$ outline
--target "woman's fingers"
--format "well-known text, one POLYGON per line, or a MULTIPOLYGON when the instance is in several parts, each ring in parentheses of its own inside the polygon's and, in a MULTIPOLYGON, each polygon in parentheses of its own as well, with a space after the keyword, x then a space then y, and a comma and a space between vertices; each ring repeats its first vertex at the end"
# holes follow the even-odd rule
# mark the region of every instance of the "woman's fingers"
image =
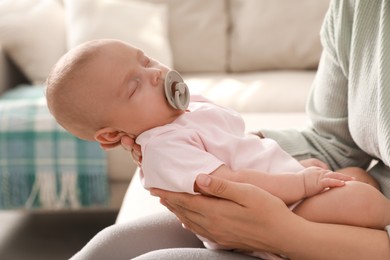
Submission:
POLYGON ((251 190, 249 184, 241 183, 240 184, 221 178, 205 174, 199 174, 196 179, 196 184, 202 194, 203 194, 220 198, 236 202, 238 204, 243 205, 247 202, 246 198, 246 194, 251 190))
POLYGON ((106 151, 114 148, 118 146, 119 145, 121 144, 119 143, 109 144, 105 144, 99 143, 100 147, 104 150, 106 151))
MULTIPOLYGON (((235 183, 218 177, 212 176, 205 174, 200 174, 196 180, 196 184, 198 187, 200 192, 205 195, 211 196, 215 199, 223 199, 233 201, 238 204, 243 204, 248 201, 245 199, 248 189, 250 185, 242 183, 235 183)), ((164 201, 169 201, 170 204, 182 207, 187 209, 190 206, 194 208, 190 209, 194 211, 200 211, 208 209, 208 205, 204 205, 206 202, 197 203, 198 200, 202 200, 202 196, 196 196, 188 194, 180 194, 180 196, 176 193, 171 192, 158 189, 152 189, 151 191, 152 195, 158 196, 164 201)))
POLYGON ((121 144, 122 146, 125 150, 130 151, 132 150, 135 143, 135 140, 132 138, 126 135, 121 138, 121 144))
POLYGON ((135 139, 129 136, 123 136, 121 139, 121 144, 124 149, 131 152, 132 158, 138 165, 139 166, 140 166, 142 162, 142 158, 141 147, 136 142, 135 144, 135 139))

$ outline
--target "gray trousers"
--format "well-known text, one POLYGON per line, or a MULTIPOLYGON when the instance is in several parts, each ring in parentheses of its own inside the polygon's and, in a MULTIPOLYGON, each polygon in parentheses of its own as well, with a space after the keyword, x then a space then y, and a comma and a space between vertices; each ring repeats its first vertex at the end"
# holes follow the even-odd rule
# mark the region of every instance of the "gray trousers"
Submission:
POLYGON ((106 228, 100 232, 79 251, 71 260, 103 260, 110 259, 117 260, 134 259, 138 260, 155 259, 169 259, 173 260, 178 259, 182 260, 189 259, 197 260, 204 259, 221 259, 225 260, 236 259, 244 260, 257 259, 243 254, 220 250, 212 250, 204 248, 203 243, 192 233, 184 229, 181 224, 172 213, 160 213, 134 221, 120 224, 116 224, 106 228))

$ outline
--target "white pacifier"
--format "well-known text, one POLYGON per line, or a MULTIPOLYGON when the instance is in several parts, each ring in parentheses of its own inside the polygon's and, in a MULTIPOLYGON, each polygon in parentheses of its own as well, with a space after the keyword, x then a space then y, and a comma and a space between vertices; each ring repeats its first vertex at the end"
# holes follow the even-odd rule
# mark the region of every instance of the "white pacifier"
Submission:
POLYGON ((172 70, 167 73, 167 74, 165 78, 164 86, 165 92, 166 97, 169 103, 173 108, 181 110, 186 110, 189 104, 190 99, 190 95, 188 87, 184 82, 182 78, 178 72, 173 70, 172 70))

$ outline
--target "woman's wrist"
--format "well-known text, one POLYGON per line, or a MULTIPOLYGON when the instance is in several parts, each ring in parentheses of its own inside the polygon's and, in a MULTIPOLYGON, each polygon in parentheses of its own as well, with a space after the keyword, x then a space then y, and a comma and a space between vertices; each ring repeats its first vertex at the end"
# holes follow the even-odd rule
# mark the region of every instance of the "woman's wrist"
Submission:
POLYGON ((303 231, 308 229, 308 226, 310 226, 310 222, 299 216, 291 212, 292 213, 288 215, 283 219, 278 221, 279 228, 280 232, 277 236, 274 237, 275 241, 275 246, 278 250, 278 254, 291 258, 299 252, 303 246, 302 241, 306 235, 303 231))
POLYGON ((299 241, 307 234, 302 234, 302 230, 308 230, 310 222, 295 214, 289 209, 286 206, 286 211, 278 211, 270 213, 273 217, 266 216, 262 219, 267 221, 258 225, 261 229, 253 229, 248 234, 253 233, 248 237, 256 238, 252 246, 253 251, 267 251, 272 253, 289 257, 297 255, 297 251, 301 251, 303 245, 299 241))
POLYGON ((292 259, 312 259, 325 260, 330 259, 337 260, 352 259, 356 260, 375 259, 390 259, 390 245, 388 236, 384 230, 371 229, 347 225, 332 224, 311 222, 297 216, 296 223, 289 223, 294 227, 286 230, 287 239, 281 239, 280 248, 284 255, 292 259))

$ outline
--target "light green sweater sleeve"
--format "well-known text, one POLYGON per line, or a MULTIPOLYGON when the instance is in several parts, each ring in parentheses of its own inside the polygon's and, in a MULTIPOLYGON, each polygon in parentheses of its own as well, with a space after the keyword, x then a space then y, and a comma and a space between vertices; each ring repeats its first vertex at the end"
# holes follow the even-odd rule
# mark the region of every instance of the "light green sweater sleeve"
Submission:
POLYGON ((351 25, 349 19, 344 18, 339 18, 341 1, 333 1, 327 14, 321 30, 321 39, 324 49, 315 79, 312 86, 307 105, 307 113, 310 119, 310 125, 304 130, 300 132, 289 130, 282 132, 263 130, 265 136, 275 139, 279 142, 281 146, 291 154, 299 159, 314 157, 322 160, 328 163, 332 169, 336 169, 352 165, 364 167, 368 166, 371 158, 356 145, 350 133, 348 123, 349 119, 348 108, 348 62, 349 56, 342 54, 350 52, 351 35, 348 29, 351 25), (345 20, 345 24, 341 23, 345 20))
POLYGON ((384 194, 390 199, 390 122, 390 4, 388 0, 365 1, 332 0, 321 30, 321 41, 323 45, 323 52, 316 77, 313 83, 307 104, 307 113, 310 119, 310 125, 302 131, 290 130, 281 131, 261 130, 265 136, 274 139, 289 153, 298 159, 303 159, 312 157, 320 159, 328 163, 333 170, 349 166, 367 167, 373 158, 381 161, 379 165, 373 169, 372 175, 376 177, 380 183, 384 194))

